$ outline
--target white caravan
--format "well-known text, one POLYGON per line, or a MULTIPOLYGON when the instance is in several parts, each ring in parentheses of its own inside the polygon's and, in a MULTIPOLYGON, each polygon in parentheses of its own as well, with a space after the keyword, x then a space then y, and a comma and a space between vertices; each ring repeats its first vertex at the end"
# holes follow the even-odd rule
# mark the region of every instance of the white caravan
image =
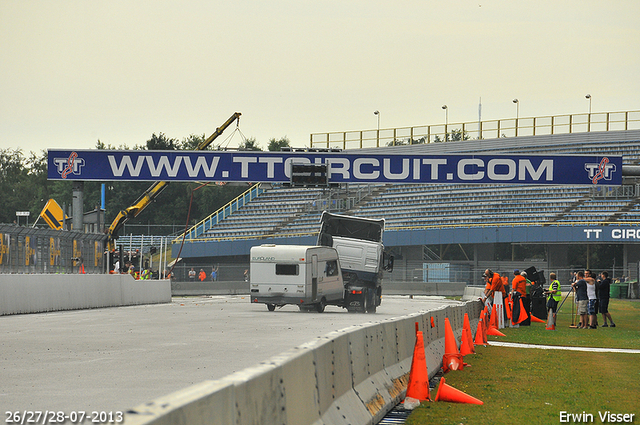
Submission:
POLYGON ((322 313, 326 305, 343 305, 344 297, 344 285, 337 251, 333 247, 264 244, 252 247, 250 251, 250 291, 252 303, 266 303, 269 311, 287 304, 297 304, 301 310, 315 310, 322 313))

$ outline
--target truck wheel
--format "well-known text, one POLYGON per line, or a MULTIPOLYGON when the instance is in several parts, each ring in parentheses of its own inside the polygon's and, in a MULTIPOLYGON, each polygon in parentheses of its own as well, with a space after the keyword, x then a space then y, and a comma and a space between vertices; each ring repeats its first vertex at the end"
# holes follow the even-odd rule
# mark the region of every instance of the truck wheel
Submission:
POLYGON ((365 305, 364 312, 367 313, 375 313, 376 311, 376 301, 375 299, 371 299, 371 291, 369 291, 368 293, 367 291, 367 296, 365 299, 365 305))
POLYGON ((323 313, 325 309, 326 304, 326 300, 323 298, 316 306, 316 311, 319 313, 323 313))
POLYGON ((365 305, 364 312, 369 313, 375 313, 377 308, 376 303, 374 291, 368 290, 365 295, 365 305))
POLYGON ((268 311, 274 311, 276 307, 276 305, 274 304, 267 304, 268 311))
POLYGON ((368 292, 367 290, 363 295, 362 303, 361 307, 361 311, 362 313, 366 313, 369 311, 370 307, 370 302, 368 292))

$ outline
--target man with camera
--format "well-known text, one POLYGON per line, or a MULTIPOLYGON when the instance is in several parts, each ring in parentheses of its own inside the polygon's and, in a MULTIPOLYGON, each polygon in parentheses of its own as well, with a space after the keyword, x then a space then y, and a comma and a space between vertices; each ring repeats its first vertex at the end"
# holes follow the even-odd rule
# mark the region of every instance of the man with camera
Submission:
POLYGON ((577 311, 580 317, 579 329, 588 329, 589 327, 587 320, 588 320, 588 305, 589 299, 587 293, 587 283, 584 278, 585 276, 584 272, 580 271, 576 275, 577 281, 572 283, 572 287, 576 290, 577 311))

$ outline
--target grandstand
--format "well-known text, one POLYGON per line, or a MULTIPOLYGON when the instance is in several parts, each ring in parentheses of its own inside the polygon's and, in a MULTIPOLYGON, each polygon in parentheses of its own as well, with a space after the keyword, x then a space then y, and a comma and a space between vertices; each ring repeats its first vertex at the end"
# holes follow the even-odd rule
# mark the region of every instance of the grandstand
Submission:
MULTIPOLYGON (((479 267, 483 261, 492 261, 488 245, 498 243, 552 243, 558 245, 551 251, 562 253, 561 245, 590 242, 597 243, 624 243, 626 265, 640 260, 640 250, 635 249, 635 240, 621 239, 602 231, 600 240, 585 240, 586 230, 640 226, 640 185, 630 177, 620 186, 478 185, 450 184, 388 184, 354 185, 337 188, 288 188, 280 186, 264 187, 260 194, 233 213, 188 240, 184 245, 181 256, 186 262, 221 261, 230 256, 236 256, 248 262, 249 247, 262 243, 280 243, 295 244, 314 243, 318 231, 320 214, 324 210, 371 218, 386 218, 385 245, 394 249, 400 257, 421 261, 425 258, 423 246, 442 244, 473 244, 475 253, 470 262, 479 267)), ((363 149, 362 153, 374 153, 380 149, 390 150, 394 153, 429 154, 569 154, 622 155, 624 165, 640 165, 640 130, 629 130, 504 138, 488 140, 469 140, 363 149)), ((561 267, 567 256, 560 254, 548 259, 547 267, 561 267)), ((175 255, 179 246, 177 238, 173 245, 175 255)))

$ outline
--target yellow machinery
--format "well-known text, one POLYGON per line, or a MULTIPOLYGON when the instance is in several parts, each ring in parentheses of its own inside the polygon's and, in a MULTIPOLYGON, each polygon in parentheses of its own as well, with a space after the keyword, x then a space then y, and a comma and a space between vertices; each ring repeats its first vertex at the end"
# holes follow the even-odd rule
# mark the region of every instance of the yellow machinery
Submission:
MULTIPOLYGON (((108 237, 107 244, 107 248, 110 252, 115 250, 115 241, 118 237, 118 233, 121 228, 130 218, 134 218, 140 214, 148 205, 156 199, 169 183, 165 181, 154 182, 130 207, 120 211, 111 224, 107 233, 108 237)), ((241 113, 236 112, 221 126, 210 136, 197 146, 196 150, 204 150, 236 120, 239 120, 241 113)))

